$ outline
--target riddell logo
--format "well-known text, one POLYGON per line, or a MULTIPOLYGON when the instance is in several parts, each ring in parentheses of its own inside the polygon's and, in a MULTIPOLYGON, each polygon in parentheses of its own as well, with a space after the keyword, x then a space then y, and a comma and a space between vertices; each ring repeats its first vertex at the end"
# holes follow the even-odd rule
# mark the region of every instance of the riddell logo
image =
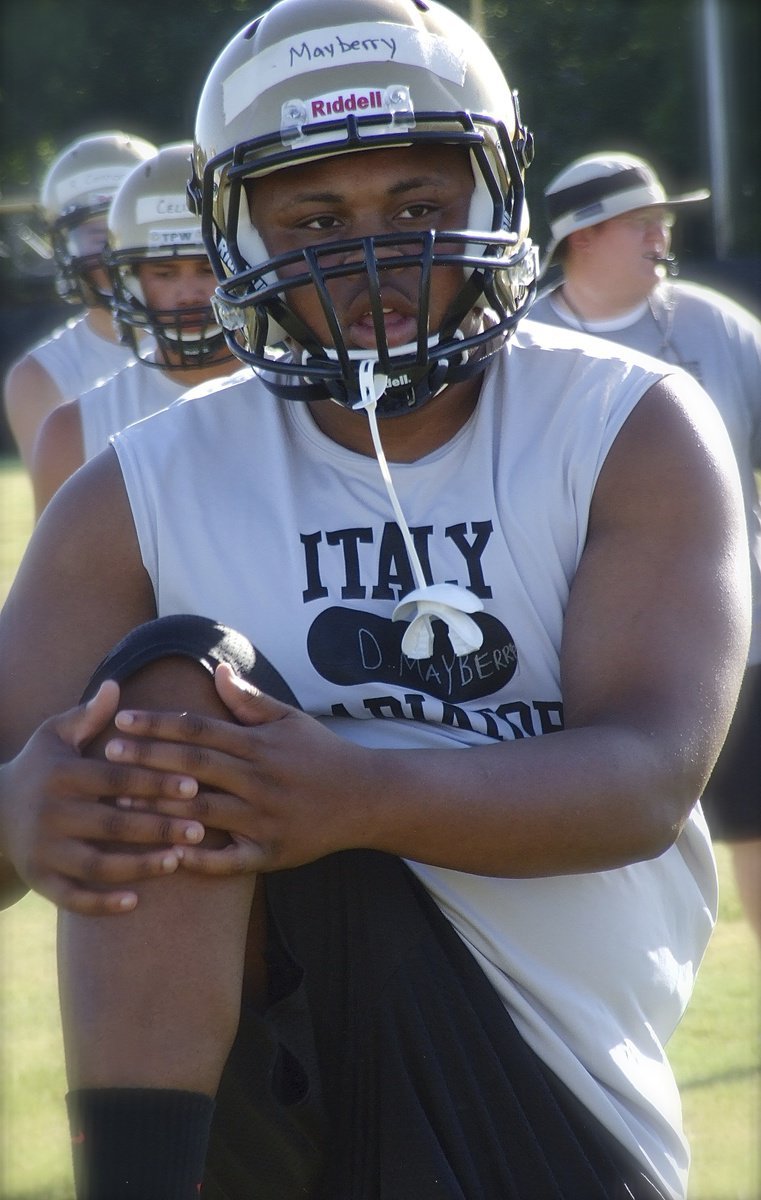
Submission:
POLYGON ((339 93, 324 97, 310 100, 311 118, 317 118, 346 113, 370 110, 379 110, 384 108, 383 96, 381 90, 371 90, 364 92, 339 93))

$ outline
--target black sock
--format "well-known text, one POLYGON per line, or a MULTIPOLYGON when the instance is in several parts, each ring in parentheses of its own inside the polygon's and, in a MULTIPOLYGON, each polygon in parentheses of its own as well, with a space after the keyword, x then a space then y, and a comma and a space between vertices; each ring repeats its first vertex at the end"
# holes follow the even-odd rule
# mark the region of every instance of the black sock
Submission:
POLYGON ((198 1200, 203 1173, 214 1102, 204 1094, 177 1090, 140 1088, 89 1088, 72 1090, 66 1097, 72 1141, 76 1200, 198 1200))

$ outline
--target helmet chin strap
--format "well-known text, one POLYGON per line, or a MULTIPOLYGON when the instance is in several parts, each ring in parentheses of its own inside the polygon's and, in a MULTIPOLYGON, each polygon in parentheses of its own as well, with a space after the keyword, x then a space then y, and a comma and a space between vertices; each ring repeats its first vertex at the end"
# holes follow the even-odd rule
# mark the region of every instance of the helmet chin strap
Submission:
POLYGON ((378 400, 384 393, 388 380, 384 373, 377 371, 378 359, 365 358, 359 368, 360 401, 353 408, 366 411, 378 464, 403 538, 417 587, 401 600, 394 610, 392 620, 406 620, 410 622, 401 642, 403 654, 412 659, 426 659, 432 657, 434 638, 432 622, 437 617, 446 624, 451 646, 457 657, 479 650, 483 641, 483 633, 469 614, 483 610, 483 603, 467 589, 453 584, 427 584, 411 533, 398 500, 380 437, 376 409, 378 400))

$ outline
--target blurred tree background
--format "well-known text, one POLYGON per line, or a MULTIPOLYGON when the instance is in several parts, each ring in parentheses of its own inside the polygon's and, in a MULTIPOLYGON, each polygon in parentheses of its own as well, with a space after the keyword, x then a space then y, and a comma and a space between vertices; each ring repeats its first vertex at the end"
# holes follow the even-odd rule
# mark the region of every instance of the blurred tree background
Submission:
MULTIPOLYGON (((466 18, 481 20, 486 38, 520 94, 524 117, 536 135, 537 157, 529 177, 542 242, 547 235, 536 200, 548 178, 579 154, 615 145, 653 158, 668 183, 681 189, 704 184, 709 178, 705 48, 703 43, 702 0, 449 0, 450 7, 466 18)), ((245 0, 55 0, 5 0, 1 7, 2 59, 0 83, 0 199, 34 193, 52 156, 77 134, 118 126, 160 142, 192 137, 196 100, 214 57, 233 33, 267 6, 245 0)), ((756 0, 717 0, 724 32, 727 100, 727 127, 734 223, 732 256, 761 253, 761 206, 758 186, 761 157, 761 6, 756 0)))
MULTIPOLYGON (((480 27, 520 97, 523 117, 536 136, 537 154, 527 180, 534 238, 542 245, 548 240, 541 193, 549 178, 579 154, 614 147, 642 154, 655 164, 668 188, 682 191, 711 183, 704 17, 705 4, 714 3, 721 17, 726 111, 723 139, 727 149, 731 222, 722 263, 717 263, 711 205, 700 206, 676 228, 685 244, 677 244, 685 275, 719 283, 742 300, 761 309, 761 121, 761 4, 756 0, 449 0, 451 8, 480 27)), ((15 311, 20 303, 52 296, 49 261, 42 258, 33 219, 27 209, 53 156, 78 134, 119 127, 160 143, 192 137, 196 102, 211 63, 232 34, 268 6, 241 0, 5 0, 0 7, 0 283, 2 287, 0 367, 20 338, 29 343, 30 315, 15 311)))

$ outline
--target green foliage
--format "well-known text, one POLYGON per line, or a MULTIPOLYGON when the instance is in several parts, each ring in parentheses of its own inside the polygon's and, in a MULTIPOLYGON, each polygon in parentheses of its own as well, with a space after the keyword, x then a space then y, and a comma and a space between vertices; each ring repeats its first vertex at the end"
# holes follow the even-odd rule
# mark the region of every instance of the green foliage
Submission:
MULTIPOLYGON (((519 89, 524 117, 535 134, 537 153, 528 181, 533 235, 541 244, 548 240, 541 193, 551 177, 579 155, 614 148, 639 154, 653 162, 669 188, 687 190, 710 183, 710 170, 701 0, 617 0, 487 0, 488 37, 513 86, 519 89)), ((759 171, 758 124, 750 115, 760 110, 758 70, 751 57, 761 46, 761 25, 755 0, 722 0, 730 110, 738 115, 726 133, 730 141, 732 173, 744 181, 733 189, 737 226, 734 253, 758 254, 761 249, 761 223, 758 218, 759 171)), ((706 208, 690 219, 690 243, 697 252, 711 253, 710 211, 706 208)))
POLYGON ((105 5, 97 0, 6 0, 2 8, 3 150, 0 156, 0 192, 35 190, 52 155, 79 134, 118 127, 161 143, 192 137, 196 103, 204 79, 216 55, 231 35, 263 8, 240 0, 195 0, 192 6, 181 0, 117 2, 105 5))
MULTIPOLYGON (((529 177, 535 238, 546 241, 541 195, 548 178, 578 155, 610 145, 651 157, 671 187, 688 188, 709 181, 709 157, 700 0, 550 0, 484 0, 480 6, 489 43, 521 95, 525 119, 536 135, 538 157, 529 177)), ((192 137, 196 101, 211 63, 233 32, 268 6, 239 0, 113 0, 4 0, 0 18, 3 46, 0 169, 0 194, 34 193, 53 153, 79 134, 116 126, 161 142, 192 137)), ((759 188, 761 85, 761 7, 753 0, 720 0, 727 51, 728 137, 735 225, 734 254, 761 254, 759 188)), ((450 0, 450 6, 466 19, 476 12, 474 0, 450 0)), ((708 217, 696 235, 710 252, 708 217)))

